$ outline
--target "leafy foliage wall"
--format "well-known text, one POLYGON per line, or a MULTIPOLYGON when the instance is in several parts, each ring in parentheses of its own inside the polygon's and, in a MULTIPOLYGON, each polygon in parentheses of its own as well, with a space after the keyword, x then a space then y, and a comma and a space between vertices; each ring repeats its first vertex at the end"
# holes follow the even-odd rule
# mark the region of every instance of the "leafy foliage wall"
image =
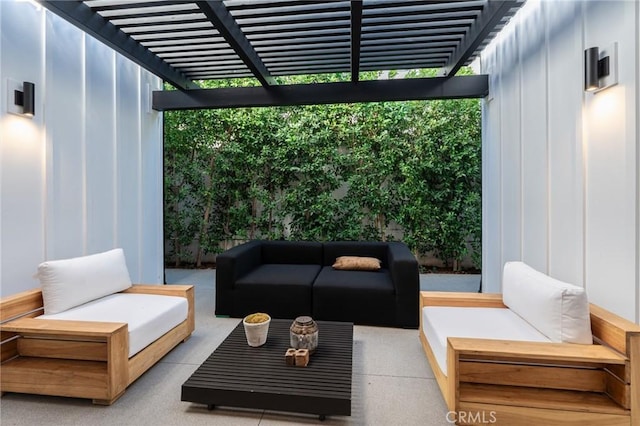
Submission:
MULTIPOLYGON (((165 113, 165 222, 166 262, 178 266, 183 263, 201 264, 206 254, 220 252, 240 240, 254 239, 327 240, 378 240, 403 239, 417 255, 432 253, 448 265, 455 265, 471 251, 475 262, 479 266, 481 227, 481 163, 480 106, 477 99, 322 105, 317 106, 175 111, 165 113)), ((340 75, 286 78, 284 84, 337 81, 349 77, 340 75)), ((230 82, 202 82, 205 87, 254 84, 250 79, 230 82)), ((424 72, 413 72, 405 77, 424 76, 424 72)), ((378 73, 369 73, 368 78, 378 78, 378 73)))

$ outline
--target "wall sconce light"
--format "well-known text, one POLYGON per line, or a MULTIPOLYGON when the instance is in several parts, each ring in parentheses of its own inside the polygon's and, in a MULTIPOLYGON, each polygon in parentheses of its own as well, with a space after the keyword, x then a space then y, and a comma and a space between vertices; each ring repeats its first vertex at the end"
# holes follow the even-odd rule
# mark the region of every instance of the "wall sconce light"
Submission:
POLYGON ((11 79, 7 79, 7 112, 14 114, 31 118, 35 115, 35 84, 30 82, 19 82, 11 79))
POLYGON ((600 88, 599 83, 599 79, 609 74, 609 57, 604 57, 603 59, 599 59, 599 51, 598 47, 592 47, 585 50, 585 74, 584 87, 585 91, 595 91, 600 88))
POLYGON ((585 50, 584 55, 585 68, 584 79, 584 90, 590 92, 594 92, 602 90, 611 86, 617 84, 617 43, 605 49, 601 50, 597 47, 592 47, 585 50))
POLYGON ((35 112, 34 108, 35 104, 35 87, 34 83, 28 82, 23 82, 23 91, 14 90, 14 101, 15 105, 22 106, 23 111, 22 112, 25 116, 33 117, 35 112))

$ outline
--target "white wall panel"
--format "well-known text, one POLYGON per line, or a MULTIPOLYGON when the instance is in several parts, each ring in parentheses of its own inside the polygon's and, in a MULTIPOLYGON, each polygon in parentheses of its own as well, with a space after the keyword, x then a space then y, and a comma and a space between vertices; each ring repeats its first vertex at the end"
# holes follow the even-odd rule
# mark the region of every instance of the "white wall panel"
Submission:
POLYGON ((0 274, 0 297, 38 286, 32 277, 38 264, 44 260, 89 254, 119 246, 124 247, 132 279, 141 282, 161 282, 163 269, 162 236, 162 123, 160 113, 142 114, 141 80, 147 82, 155 89, 161 89, 161 80, 140 68, 53 14, 28 2, 0 1, 0 79, 2 83, 2 100, 0 108, 0 274), (36 114, 33 120, 6 114, 6 78, 36 82, 36 114))
POLYGON ((636 311, 635 298, 628 296, 636 292, 636 268, 631 267, 636 263, 636 237, 637 203, 636 169, 637 165, 637 141, 634 135, 636 130, 637 110, 635 85, 625 83, 636 81, 634 72, 636 66, 637 42, 625 35, 635 33, 635 4, 629 1, 620 7, 612 8, 605 2, 590 2, 585 5, 586 37, 586 46, 607 46, 618 41, 618 59, 620 84, 595 94, 586 94, 584 108, 584 125, 586 157, 585 171, 588 184, 586 194, 586 246, 585 267, 590 297, 605 307, 616 308, 624 317, 633 317, 636 311), (605 27, 597 25, 602 20, 617 23, 613 26, 605 27), (613 283, 616 291, 610 291, 613 283))
POLYGON ((32 4, 0 2, 0 192, 0 294, 11 294, 37 285, 32 276, 44 255, 44 138, 42 129, 43 113, 40 101, 43 97, 42 26, 43 19, 42 14, 32 4), (7 80, 28 81, 35 83, 36 109, 33 119, 7 114, 7 80))
POLYGON ((162 145, 163 137, 162 114, 151 109, 151 91, 156 90, 162 90, 162 83, 148 74, 142 73, 141 78, 140 102, 141 108, 141 121, 142 125, 141 132, 142 176, 142 199, 143 211, 146 212, 141 224, 142 236, 141 240, 145 243, 141 253, 141 275, 151 282, 164 282, 164 268, 162 263, 158 263, 156 259, 163 259, 164 255, 163 250, 164 241, 163 220, 163 209, 157 207, 163 205, 163 149, 162 145))
POLYGON ((84 126, 84 34, 74 26, 67 25, 62 19, 52 14, 47 14, 45 50, 47 93, 45 100, 46 128, 48 157, 47 162, 47 218, 46 259, 59 259, 80 256, 85 253, 84 235, 85 219, 84 126))
POLYGON ((513 36, 505 39, 500 45, 501 52, 500 57, 501 68, 508 71, 502 73, 500 82, 501 86, 501 96, 500 115, 509 116, 509 120, 501 120, 501 162, 500 166, 502 171, 501 189, 502 247, 502 262, 521 259, 521 181, 520 116, 521 107, 520 94, 521 81, 518 48, 518 37, 519 31, 516 26, 513 36))
POLYGON ((542 8, 537 8, 530 14, 528 19, 521 22, 519 42, 519 53, 521 64, 521 121, 522 195, 522 260, 542 272, 548 272, 547 256, 548 236, 548 152, 546 132, 547 126, 546 106, 547 102, 547 64, 545 51, 546 41, 546 19, 542 8))
POLYGON ((529 1, 499 36, 482 54, 483 72, 492 74, 491 101, 484 102, 483 115, 483 145, 483 279, 498 276, 503 262, 515 254, 514 241, 521 241, 520 259, 556 278, 585 286, 590 300, 636 322, 640 322, 640 230, 638 182, 640 171, 638 145, 640 138, 638 107, 640 103, 638 57, 640 50, 640 6, 637 2, 615 1, 529 1), (615 41, 619 43, 619 85, 593 95, 583 92, 583 50, 592 46, 604 47, 615 41), (520 123, 520 181, 513 143, 516 136, 508 123, 520 123), (496 224, 485 216, 496 216, 496 210, 501 210, 502 238, 492 238, 496 224), (518 50, 516 65, 510 58, 515 44, 518 50), (519 192, 522 204, 513 203, 513 198, 519 192), (490 179, 501 179, 499 187, 490 179))
POLYGON ((501 71, 498 65, 499 53, 494 52, 482 58, 482 66, 489 75, 489 97, 483 101, 482 128, 483 137, 482 152, 482 176, 483 188, 482 203, 483 207, 482 220, 483 224, 482 271, 482 288, 484 292, 501 292, 502 239, 501 182, 501 129, 500 98, 501 88, 500 81, 501 71))
POLYGON ((139 90, 138 67, 118 54, 116 60, 116 136, 117 186, 117 245, 123 248, 128 260, 129 271, 134 282, 141 282, 139 263, 140 259, 141 215, 141 173, 140 164, 141 158, 139 100, 139 90))
POLYGON ((93 38, 87 37, 85 61, 86 77, 86 130, 85 139, 87 231, 86 240, 87 253, 96 253, 116 247, 116 166, 115 149, 116 145, 115 122, 115 52, 93 38))
POLYGON ((547 18, 549 35, 548 56, 548 124, 549 168, 549 273, 556 278, 583 286, 582 252, 583 228, 582 158, 581 143, 579 131, 581 125, 582 81, 582 64, 583 58, 580 2, 543 2, 547 18))

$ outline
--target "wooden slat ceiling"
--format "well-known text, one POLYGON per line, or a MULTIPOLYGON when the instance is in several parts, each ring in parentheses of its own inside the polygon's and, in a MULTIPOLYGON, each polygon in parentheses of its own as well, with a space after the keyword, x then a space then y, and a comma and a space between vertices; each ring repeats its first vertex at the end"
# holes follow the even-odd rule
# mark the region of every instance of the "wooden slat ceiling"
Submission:
POLYGON ((215 0, 211 1, 155 0, 117 0, 41 1, 45 6, 181 89, 194 88, 196 80, 256 77, 264 87, 273 85, 277 76, 331 73, 351 73, 353 81, 357 81, 361 71, 437 68, 443 76, 454 75, 460 67, 469 63, 518 10, 525 0, 504 1, 492 0, 430 1, 400 0, 327 1, 309 0, 215 0))

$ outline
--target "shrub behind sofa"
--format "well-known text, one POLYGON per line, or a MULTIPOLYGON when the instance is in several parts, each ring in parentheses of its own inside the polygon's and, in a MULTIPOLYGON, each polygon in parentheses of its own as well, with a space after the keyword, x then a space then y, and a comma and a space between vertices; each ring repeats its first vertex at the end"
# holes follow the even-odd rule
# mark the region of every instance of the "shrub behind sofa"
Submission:
POLYGON ((216 315, 228 315, 234 317, 242 317, 252 312, 265 311, 275 318, 294 318, 300 315, 310 315, 319 320, 347 321, 362 324, 414 328, 418 327, 419 279, 417 261, 406 245, 400 242, 304 242, 255 240, 231 249, 217 256, 216 283, 216 315), (377 271, 334 270, 332 266, 338 256, 360 256, 375 257, 381 260, 381 269, 377 271))

